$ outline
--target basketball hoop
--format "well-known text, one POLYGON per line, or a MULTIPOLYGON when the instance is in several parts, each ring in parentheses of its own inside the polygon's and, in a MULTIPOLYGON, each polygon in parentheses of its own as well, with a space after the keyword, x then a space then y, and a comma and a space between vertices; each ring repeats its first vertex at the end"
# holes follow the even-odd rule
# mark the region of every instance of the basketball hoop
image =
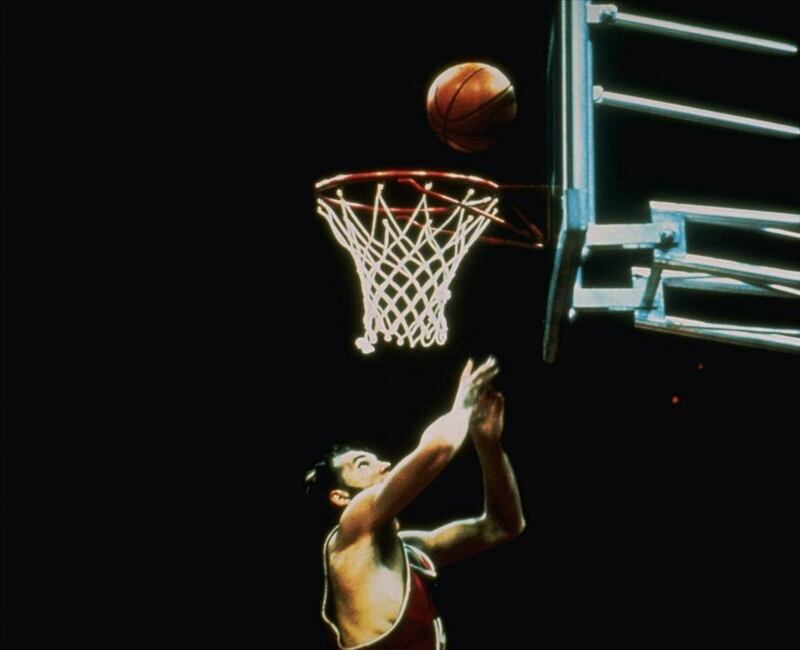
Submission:
POLYGON ((479 240, 489 243, 535 248, 543 248, 542 235, 536 227, 528 223, 521 227, 512 224, 498 215, 499 191, 505 187, 480 177, 442 172, 393 170, 339 175, 316 183, 317 211, 328 223, 337 241, 351 253, 361 285, 364 313, 363 318, 364 334, 356 339, 356 346, 365 354, 373 352, 380 335, 387 342, 409 347, 443 345, 447 337, 446 305, 451 296, 449 287, 462 260, 473 244, 479 240), (492 223, 514 233, 515 239, 489 237, 484 234, 492 223))

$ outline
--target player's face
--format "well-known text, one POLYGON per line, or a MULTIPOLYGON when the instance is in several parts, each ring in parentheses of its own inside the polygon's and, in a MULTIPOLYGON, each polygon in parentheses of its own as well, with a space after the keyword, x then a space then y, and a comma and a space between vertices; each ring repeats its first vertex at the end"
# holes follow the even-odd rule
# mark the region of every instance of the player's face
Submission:
POLYGON ((376 455, 368 451, 352 450, 342 454, 335 459, 335 464, 339 469, 342 480, 346 486, 360 490, 370 487, 386 479, 391 463, 378 459, 376 455))

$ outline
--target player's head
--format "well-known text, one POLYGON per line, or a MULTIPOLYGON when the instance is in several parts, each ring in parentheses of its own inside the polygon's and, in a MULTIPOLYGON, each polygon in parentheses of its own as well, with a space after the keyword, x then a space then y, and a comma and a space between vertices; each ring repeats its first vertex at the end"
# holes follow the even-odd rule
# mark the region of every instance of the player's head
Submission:
POLYGON ((337 512, 341 511, 355 495, 385 479, 391 463, 379 459, 373 452, 360 448, 333 446, 305 475, 306 494, 318 501, 323 500, 332 505, 337 512))

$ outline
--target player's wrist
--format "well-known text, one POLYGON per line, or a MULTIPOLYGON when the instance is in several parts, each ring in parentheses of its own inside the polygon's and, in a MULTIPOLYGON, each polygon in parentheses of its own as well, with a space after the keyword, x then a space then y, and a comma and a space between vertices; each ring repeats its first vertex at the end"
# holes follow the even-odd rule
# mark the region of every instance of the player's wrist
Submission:
POLYGON ((488 453, 503 453, 502 440, 499 435, 486 436, 486 435, 476 431, 471 431, 471 433, 475 447, 481 451, 485 451, 488 453))

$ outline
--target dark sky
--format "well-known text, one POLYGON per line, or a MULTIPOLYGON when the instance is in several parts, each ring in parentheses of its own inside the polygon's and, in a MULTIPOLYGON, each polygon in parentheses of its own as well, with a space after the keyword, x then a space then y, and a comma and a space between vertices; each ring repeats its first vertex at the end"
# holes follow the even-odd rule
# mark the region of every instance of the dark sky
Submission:
MULTIPOLYGON (((332 442, 362 441, 393 460, 410 450, 427 423, 448 408, 465 358, 495 354, 503 369, 495 384, 507 395, 505 446, 517 472, 529 527, 520 540, 443 572, 437 594, 453 648, 774 646, 788 637, 795 540, 792 528, 797 357, 639 332, 625 317, 584 317, 566 331, 556 365, 541 362, 541 338, 551 253, 478 246, 471 252, 454 280, 446 347, 410 350, 383 346, 366 358, 356 348, 361 302, 352 262, 315 213, 313 183, 339 172, 405 167, 463 171, 509 182, 545 181, 545 62, 553 3, 198 3, 11 3, 4 7, 6 408, 5 630, 10 647, 322 647, 319 531, 302 495, 302 474, 332 442), (446 148, 428 127, 423 106, 429 82, 450 64, 473 60, 496 64, 515 82, 520 114, 491 151, 467 156, 446 148)), ((797 211, 797 143, 600 109, 597 115, 598 210, 604 220, 644 221, 650 199, 797 211)), ((796 85, 800 61, 608 30, 596 35, 597 81, 609 89, 800 123, 796 85)), ((792 3, 636 2, 620 9, 800 42, 792 3)), ((415 528, 478 512, 482 503, 476 454, 467 446, 402 521, 415 528)), ((700 231, 696 240, 705 250, 798 268, 796 247, 753 248, 753 240, 700 231)), ((698 303, 676 295, 676 308, 755 322, 798 324, 797 310, 771 305, 698 303)), ((600 258, 595 281, 621 281, 620 263, 600 258)))

